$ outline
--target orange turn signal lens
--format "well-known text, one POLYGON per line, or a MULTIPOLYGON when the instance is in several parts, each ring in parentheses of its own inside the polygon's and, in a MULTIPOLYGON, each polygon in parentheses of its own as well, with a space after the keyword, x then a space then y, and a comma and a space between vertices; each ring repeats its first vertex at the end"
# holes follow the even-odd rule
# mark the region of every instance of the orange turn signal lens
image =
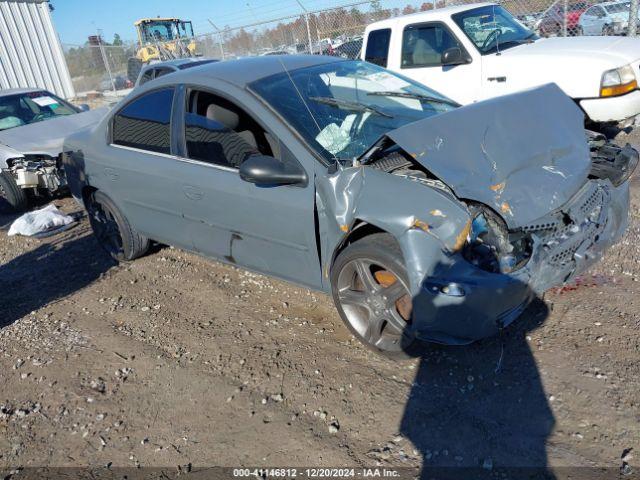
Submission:
POLYGON ((601 87, 600 94, 601 97, 609 97, 622 95, 632 91, 638 88, 637 80, 634 80, 628 83, 614 86, 601 87))

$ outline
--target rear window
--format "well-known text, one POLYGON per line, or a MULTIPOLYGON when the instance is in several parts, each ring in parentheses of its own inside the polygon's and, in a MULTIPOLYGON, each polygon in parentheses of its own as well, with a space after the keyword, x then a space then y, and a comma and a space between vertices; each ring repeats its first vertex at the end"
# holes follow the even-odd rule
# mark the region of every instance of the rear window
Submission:
POLYGON ((142 96, 128 104, 114 117, 113 126, 113 144, 125 146, 153 152, 170 154, 170 128, 174 89, 169 88, 151 92, 142 96))
POLYGON ((387 67, 388 54, 391 32, 390 28, 371 31, 368 36, 367 45, 365 55, 365 60, 369 62, 383 67, 387 67))

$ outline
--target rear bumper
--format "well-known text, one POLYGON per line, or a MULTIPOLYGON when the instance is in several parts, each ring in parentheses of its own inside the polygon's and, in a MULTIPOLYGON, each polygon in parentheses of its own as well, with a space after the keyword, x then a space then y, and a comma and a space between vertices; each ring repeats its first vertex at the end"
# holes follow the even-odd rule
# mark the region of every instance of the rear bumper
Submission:
POLYGON ((617 97, 586 99, 578 101, 581 107, 592 122, 621 122, 640 114, 640 90, 635 90, 631 92, 617 97))
MULTIPOLYGON (((414 330, 417 337, 429 341, 448 344, 467 344, 479 339, 493 335, 516 319, 537 296, 550 288, 569 282, 597 262, 602 256, 605 250, 620 239, 628 224, 629 198, 629 186, 628 181, 615 189, 609 181, 593 181, 588 182, 562 210, 570 216, 573 222, 572 226, 561 225, 552 231, 532 233, 534 248, 531 258, 525 266, 512 274, 497 274, 481 270, 467 262, 460 256, 441 275, 425 279, 419 294, 414 297, 414 330), (443 287, 451 284, 464 292, 464 296, 453 296, 442 292, 443 287)), ((551 215, 536 222, 536 224, 547 224, 553 220, 551 215)))

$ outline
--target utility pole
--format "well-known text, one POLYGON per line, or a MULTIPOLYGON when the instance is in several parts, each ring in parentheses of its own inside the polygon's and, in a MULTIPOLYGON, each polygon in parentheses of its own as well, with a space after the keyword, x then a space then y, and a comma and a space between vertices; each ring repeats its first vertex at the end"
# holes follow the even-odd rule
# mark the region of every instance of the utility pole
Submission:
POLYGON ((627 34, 629 37, 633 37, 637 36, 638 10, 638 0, 631 0, 630 5, 629 17, 628 24, 628 30, 627 34))
POLYGON ((300 0, 296 0, 296 1, 302 10, 303 10, 305 19, 307 33, 309 48, 309 53, 313 55, 313 50, 309 20, 309 16, 308 11, 301 2, 300 0))
POLYGON ((102 35, 102 30, 98 29, 97 31, 99 47, 104 64, 109 77, 113 92, 116 93, 117 91, 115 83, 110 67, 107 55, 104 46, 102 35))
POLYGON ((222 37, 222 31, 209 19, 207 19, 210 24, 218 33, 218 40, 220 51, 221 56, 221 60, 225 60, 225 55, 223 46, 222 37))

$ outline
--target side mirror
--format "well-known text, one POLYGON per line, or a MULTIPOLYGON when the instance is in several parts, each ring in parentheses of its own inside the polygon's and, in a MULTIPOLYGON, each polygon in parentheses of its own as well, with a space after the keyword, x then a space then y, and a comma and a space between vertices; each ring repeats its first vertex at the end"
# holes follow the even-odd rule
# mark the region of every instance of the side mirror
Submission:
POLYGON ((443 52, 441 56, 441 64, 444 66, 449 66, 465 64, 469 63, 469 60, 463 53, 460 47, 451 47, 443 52))
POLYGON ((307 176, 304 170, 299 166, 292 162, 285 162, 269 156, 261 155, 255 155, 246 159, 240 166, 239 173, 242 180, 261 186, 294 185, 303 185, 307 183, 307 176))
POLYGON ((90 106, 87 104, 82 104, 78 105, 78 107, 81 112, 85 112, 90 111, 90 106))

